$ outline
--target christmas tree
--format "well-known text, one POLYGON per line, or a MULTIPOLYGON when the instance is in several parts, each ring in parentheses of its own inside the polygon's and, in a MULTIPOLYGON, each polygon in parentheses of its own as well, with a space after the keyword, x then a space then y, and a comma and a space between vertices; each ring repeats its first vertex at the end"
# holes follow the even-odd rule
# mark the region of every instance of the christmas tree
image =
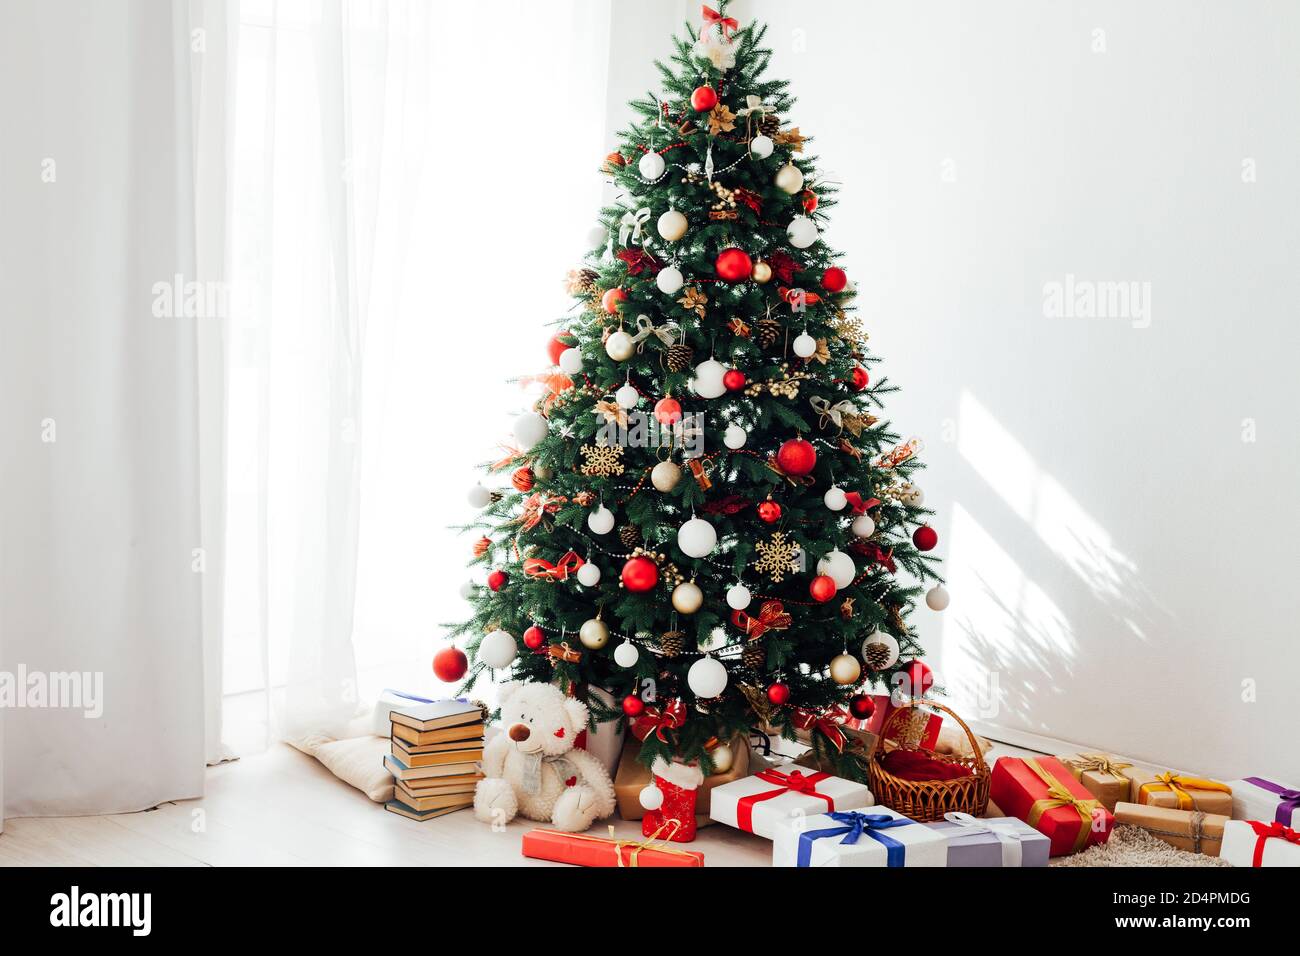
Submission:
MULTIPOLYGON (((764 725, 792 738, 800 728, 840 775, 862 778, 864 767, 845 750, 841 724, 871 714, 870 690, 898 684, 918 696, 932 681, 906 621, 922 592, 937 611, 948 601, 928 552, 938 542, 914 482, 919 447, 881 417, 888 381, 871 382, 867 336, 853 312, 854 291, 836 254, 819 237, 836 191, 818 180, 808 138, 787 121, 793 104, 786 82, 763 77, 770 59, 762 28, 728 19, 725 2, 679 38, 670 64, 658 63, 664 92, 629 104, 636 116, 602 166, 621 196, 601 213, 591 250, 567 282, 581 309, 552 339, 544 396, 514 424, 517 450, 488 470, 511 481, 504 493, 477 486, 469 498, 482 511, 473 564, 489 570, 486 587, 467 587, 474 615, 451 631, 468 637, 469 686, 482 675, 557 683, 586 700, 594 721, 629 719, 647 765, 657 756, 714 768, 713 746, 764 725), (621 707, 590 694, 603 687, 621 707)), ((443 679, 459 679, 468 664, 459 651, 447 647, 434 662, 443 679)))

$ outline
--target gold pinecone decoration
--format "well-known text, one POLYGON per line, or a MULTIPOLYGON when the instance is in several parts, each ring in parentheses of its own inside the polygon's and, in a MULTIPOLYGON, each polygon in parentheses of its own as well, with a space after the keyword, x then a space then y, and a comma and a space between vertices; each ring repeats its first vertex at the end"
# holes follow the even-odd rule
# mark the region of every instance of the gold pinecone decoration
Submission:
POLYGON ((681 654, 685 648, 685 631, 675 630, 666 632, 659 637, 659 649, 662 656, 672 658, 681 654))
POLYGON ((883 644, 873 644, 868 642, 862 647, 864 661, 869 669, 873 671, 879 671, 888 664, 890 656, 890 648, 883 644))
POLYGON ((686 371, 692 367, 694 351, 691 346, 679 343, 669 346, 667 350, 667 367, 670 372, 680 373, 686 371))
POLYGON ((618 536, 623 545, 630 550, 639 546, 642 540, 641 534, 638 528, 630 524, 621 526, 618 530, 618 536))
POLYGON ((752 325, 753 339, 759 347, 764 349, 772 347, 778 340, 781 334, 781 324, 776 320, 769 318, 762 318, 752 325))
POLYGON ((766 663, 766 650, 762 639, 756 639, 746 644, 743 649, 741 657, 743 665, 753 669, 762 669, 766 663))

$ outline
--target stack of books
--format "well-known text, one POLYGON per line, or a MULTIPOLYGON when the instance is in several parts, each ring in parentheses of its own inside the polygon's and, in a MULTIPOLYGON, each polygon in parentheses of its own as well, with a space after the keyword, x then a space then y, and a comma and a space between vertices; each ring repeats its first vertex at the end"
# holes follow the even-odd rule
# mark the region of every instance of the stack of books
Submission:
POLYGON ((394 799, 386 803, 386 809, 412 819, 423 821, 472 805, 476 783, 482 778, 481 763, 484 741, 484 713, 479 705, 456 700, 446 700, 398 707, 391 710, 391 752, 384 757, 385 768, 395 777, 394 799))

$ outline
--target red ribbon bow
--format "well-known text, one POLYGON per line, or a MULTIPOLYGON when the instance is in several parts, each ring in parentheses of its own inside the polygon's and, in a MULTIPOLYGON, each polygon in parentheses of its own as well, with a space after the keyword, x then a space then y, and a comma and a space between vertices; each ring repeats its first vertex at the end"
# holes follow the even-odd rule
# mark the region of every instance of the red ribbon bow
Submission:
POLYGON ((622 249, 615 256, 626 264, 629 276, 636 276, 647 270, 652 275, 658 273, 662 267, 661 263, 651 254, 640 249, 622 249))
POLYGON ((630 730, 637 739, 643 741, 653 732, 661 742, 669 743, 665 731, 682 727, 686 718, 686 707, 680 699, 669 700, 662 708, 655 706, 647 706, 641 715, 632 722, 630 730))
POLYGON ((706 28, 709 26, 718 25, 723 36, 727 37, 740 26, 735 18, 724 17, 718 12, 706 5, 702 5, 701 11, 706 28))
POLYGON ((854 514, 860 515, 864 514, 871 508, 880 504, 882 500, 875 498, 864 499, 860 493, 854 491, 852 492, 847 492, 845 496, 849 503, 854 514))
POLYGON ((747 634, 750 641, 756 639, 769 630, 784 630, 789 628, 792 622, 791 614, 784 611, 783 603, 776 601, 766 601, 760 607, 759 617, 755 618, 740 610, 733 611, 731 619, 733 624, 747 634))
POLYGON ((797 770, 787 774, 780 771, 769 769, 755 774, 754 778, 776 785, 777 789, 749 795, 739 799, 737 803, 737 824, 739 828, 748 832, 753 832, 753 810, 756 803, 778 797, 790 792, 819 797, 826 801, 828 810, 835 810, 835 801, 832 796, 817 792, 816 787, 817 783, 831 776, 827 772, 815 772, 807 774, 797 770))
POLYGON ((586 562, 573 551, 569 551, 555 564, 540 558, 528 558, 523 563, 523 571, 528 577, 545 579, 553 581, 562 581, 567 579, 569 575, 574 573, 586 562))
POLYGON ((823 712, 801 709, 794 712, 793 722, 798 729, 805 730, 815 729, 827 737, 838 750, 842 751, 846 738, 840 727, 849 719, 849 714, 842 708, 836 707, 823 712))
POLYGON ((778 292, 781 299, 792 307, 792 311, 798 311, 801 305, 811 305, 819 303, 821 300, 818 294, 801 289, 779 286, 778 292))
POLYGON ((1300 833, 1278 822, 1265 823, 1258 821, 1248 821, 1257 835, 1257 841, 1253 857, 1252 867, 1261 867, 1266 844, 1269 839, 1280 839, 1300 846, 1300 833))
POLYGON ((865 556, 869 563, 880 564, 893 574, 896 570, 896 565, 892 557, 892 549, 885 550, 876 542, 859 540, 850 545, 850 549, 865 556))

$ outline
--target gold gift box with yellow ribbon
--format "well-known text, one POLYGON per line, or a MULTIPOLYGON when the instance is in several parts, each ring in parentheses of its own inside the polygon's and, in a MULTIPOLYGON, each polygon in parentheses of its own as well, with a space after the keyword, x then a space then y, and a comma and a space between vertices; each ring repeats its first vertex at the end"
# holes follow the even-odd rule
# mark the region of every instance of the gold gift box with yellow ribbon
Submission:
POLYGON ((1140 768, 1127 768, 1123 772, 1130 782, 1130 802, 1182 810, 1197 810, 1204 813, 1232 816, 1232 792, 1229 786, 1217 781, 1169 771, 1161 772, 1140 768))
POLYGON ((1123 771, 1134 766, 1130 763, 1124 762, 1109 754, 1097 752, 1081 752, 1058 756, 1058 760, 1062 763, 1075 779, 1109 810, 1114 812, 1116 804, 1130 799, 1131 785, 1129 778, 1125 776, 1123 771))

